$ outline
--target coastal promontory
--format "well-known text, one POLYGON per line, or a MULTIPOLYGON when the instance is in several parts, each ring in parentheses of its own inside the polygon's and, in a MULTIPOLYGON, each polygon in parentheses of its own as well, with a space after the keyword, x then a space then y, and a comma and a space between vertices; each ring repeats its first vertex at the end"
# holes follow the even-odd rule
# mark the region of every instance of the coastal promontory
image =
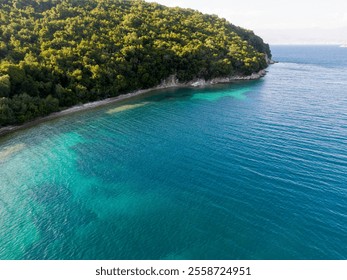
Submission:
POLYGON ((80 104, 100 100, 136 90, 156 87, 166 79, 173 76, 180 82, 184 83, 196 79, 208 80, 236 76, 242 77, 258 72, 267 67, 271 53, 268 45, 251 31, 236 26, 224 19, 213 15, 206 15, 194 10, 178 8, 170 8, 154 3, 149 3, 142 1, 104 0, 2 0, 0 6, 0 127, 22 123, 80 104))

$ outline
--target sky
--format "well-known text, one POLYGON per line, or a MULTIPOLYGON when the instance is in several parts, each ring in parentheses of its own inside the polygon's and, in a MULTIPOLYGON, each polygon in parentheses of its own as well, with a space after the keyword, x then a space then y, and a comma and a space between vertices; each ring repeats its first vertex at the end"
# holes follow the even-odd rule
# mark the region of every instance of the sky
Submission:
POLYGON ((185 8, 191 8, 209 14, 215 14, 226 19, 236 25, 252 30, 269 44, 347 44, 347 0, 256 0, 196 0, 146 0, 149 2, 156 2, 168 6, 173 7, 177 6, 185 8))

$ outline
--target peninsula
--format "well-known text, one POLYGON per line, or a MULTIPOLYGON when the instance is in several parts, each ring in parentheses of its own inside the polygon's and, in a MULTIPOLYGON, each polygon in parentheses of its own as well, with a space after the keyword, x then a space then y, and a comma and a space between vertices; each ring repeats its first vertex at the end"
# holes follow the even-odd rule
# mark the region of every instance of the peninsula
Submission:
POLYGON ((169 86, 182 85, 200 85, 221 82, 227 82, 237 79, 253 79, 262 76, 271 58, 270 47, 251 31, 236 26, 214 15, 207 15, 190 9, 170 8, 154 3, 149 3, 142 1, 104 0, 3 0, 0 5, 0 128, 25 123, 77 105, 114 98, 127 93, 159 87, 169 80, 169 86))

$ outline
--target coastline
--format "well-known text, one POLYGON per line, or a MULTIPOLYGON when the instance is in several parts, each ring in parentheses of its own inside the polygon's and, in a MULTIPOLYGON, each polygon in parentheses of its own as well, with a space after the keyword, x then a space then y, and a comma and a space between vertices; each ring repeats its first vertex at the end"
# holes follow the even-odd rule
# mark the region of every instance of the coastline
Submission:
POLYGON ((97 101, 74 106, 70 108, 60 111, 56 112, 44 117, 40 117, 34 120, 28 122, 21 125, 7 126, 0 129, 0 137, 2 137, 17 131, 29 128, 42 123, 75 113, 111 104, 130 99, 134 97, 139 96, 152 91, 171 88, 192 87, 203 87, 218 84, 229 83, 237 81, 247 81, 260 79, 266 75, 265 69, 263 69, 258 72, 247 76, 238 75, 227 77, 216 78, 209 80, 199 79, 195 79, 191 81, 184 83, 179 82, 177 78, 173 75, 162 81, 161 85, 147 89, 143 89, 128 93, 124 94, 118 96, 97 101))

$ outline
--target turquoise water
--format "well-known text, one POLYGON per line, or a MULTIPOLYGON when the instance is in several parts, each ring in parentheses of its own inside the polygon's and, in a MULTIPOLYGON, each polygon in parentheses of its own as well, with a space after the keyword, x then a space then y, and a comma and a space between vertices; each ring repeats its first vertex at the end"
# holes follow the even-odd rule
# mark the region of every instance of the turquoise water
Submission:
POLYGON ((271 66, 266 77, 258 81, 222 85, 201 89, 179 89, 154 92, 143 97, 51 121, 0 139, 0 259, 347 259, 347 49, 335 47, 303 47, 273 46, 274 59, 281 62, 271 66))

